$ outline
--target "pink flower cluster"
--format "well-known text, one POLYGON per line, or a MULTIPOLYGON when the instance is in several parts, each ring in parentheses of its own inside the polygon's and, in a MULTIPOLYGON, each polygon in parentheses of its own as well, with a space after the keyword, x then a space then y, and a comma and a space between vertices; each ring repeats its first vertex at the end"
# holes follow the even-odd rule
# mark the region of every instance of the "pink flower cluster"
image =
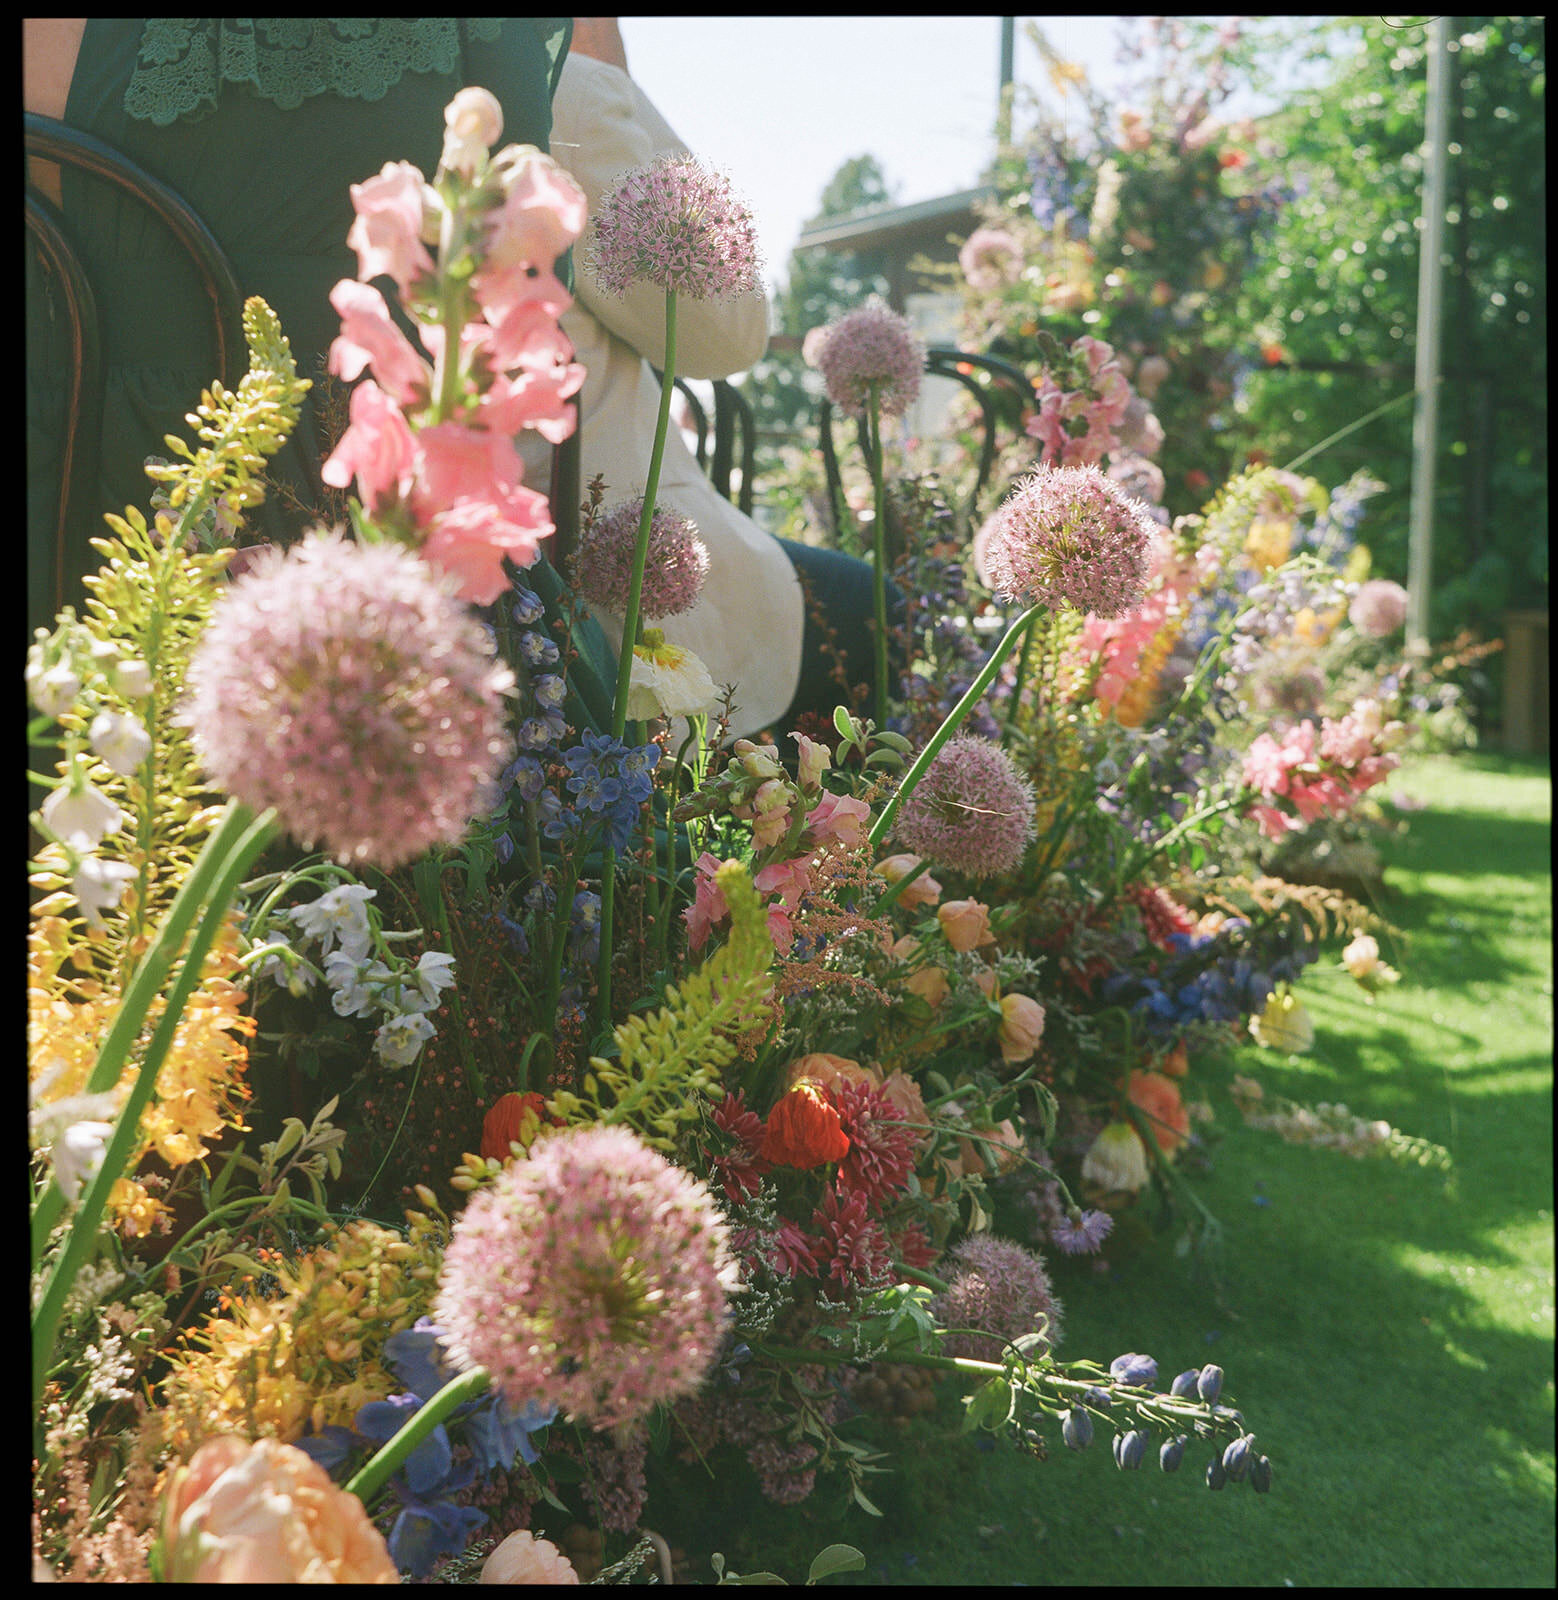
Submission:
POLYGON ((1067 606, 1104 619, 1123 616, 1141 603, 1147 578, 1149 543, 1159 528, 1146 507, 1131 499, 1094 466, 1042 467, 1019 484, 991 520, 984 549, 984 565, 994 590, 1005 598, 1026 600, 1057 610, 1067 606))
POLYGON ((902 847, 936 864, 978 879, 1011 871, 1018 865, 1034 833, 1035 800, 1032 786, 998 743, 972 736, 953 737, 938 751, 901 807, 894 832, 902 847))
POLYGON ((965 1240, 953 1250, 942 1270, 949 1286, 931 1302, 931 1312, 949 1332, 940 1344, 944 1354, 989 1362, 1002 1361, 1010 1341, 1044 1330, 1050 1350, 1059 1343, 1063 1307, 1055 1297, 1044 1262, 1037 1254, 1010 1241, 984 1233, 965 1240))
MULTIPOLYGON (((694 523, 671 509, 657 507, 652 517, 640 601, 643 617, 654 620, 684 613, 696 602, 708 575, 709 553, 694 523)), ((582 532, 573 561, 573 575, 581 593, 592 604, 620 618, 627 608, 636 543, 643 509, 642 497, 618 505, 582 532)))
POLYGON ((1022 272, 1023 262, 1022 248, 1016 236, 1006 229, 985 226, 976 229, 968 238, 959 251, 959 265, 970 288, 980 292, 995 290, 1017 282, 1022 272))
POLYGON ((691 156, 665 158, 625 174, 599 207, 591 237, 590 262, 602 289, 620 298, 635 282, 645 282, 670 293, 696 300, 722 299, 741 293, 761 293, 761 260, 751 210, 737 198, 727 178, 691 156))
POLYGON ((1165 628, 1177 627, 1198 584, 1195 563, 1180 556, 1166 530, 1158 529, 1150 537, 1148 561, 1148 592, 1136 608, 1116 618, 1089 615, 1069 652, 1081 663, 1097 658, 1101 664, 1093 687, 1095 698, 1115 708, 1139 682, 1147 649, 1165 628))
POLYGON ((1103 456, 1120 448, 1122 440, 1116 430, 1125 421, 1133 396, 1131 385, 1110 344, 1085 334, 1071 345, 1071 378, 1075 386, 1067 389, 1048 368, 1037 393, 1038 409, 1026 424, 1026 433, 1042 442, 1040 465, 1074 466, 1096 464, 1103 456))
POLYGON ((738 1285, 738 1270, 719 1208, 706 1186, 666 1160, 626 1128, 596 1124, 547 1135, 474 1197, 453 1227, 433 1311, 457 1364, 486 1368, 494 1388, 516 1408, 534 1400, 553 1402, 572 1416, 602 1428, 642 1416, 658 1403, 696 1390, 725 1333, 726 1295, 738 1285))
POLYGON ((508 587, 503 560, 528 567, 553 529, 546 497, 522 486, 522 464, 512 436, 530 427, 555 444, 575 426, 570 400, 585 376, 556 320, 572 300, 551 269, 584 227, 586 198, 566 172, 538 151, 513 145, 494 158, 483 181, 499 190, 473 230, 477 267, 468 284, 473 311, 460 324, 457 349, 448 349, 442 323, 419 322, 420 350, 393 320, 383 294, 368 281, 383 274, 393 280, 408 311, 417 316, 439 307, 444 263, 435 263, 424 241, 432 226, 449 232, 446 204, 409 162, 392 163, 350 192, 357 216, 347 239, 358 254, 359 279, 339 282, 330 296, 343 327, 330 350, 330 371, 353 382, 347 429, 321 472, 325 482, 342 489, 354 484, 365 508, 385 526, 420 544, 426 560, 458 577, 462 598, 490 604, 508 587), (444 380, 450 363, 457 367, 453 384, 444 380))
POLYGON ((471 817, 491 808, 495 779, 509 755, 503 699, 515 682, 479 622, 449 592, 450 585, 402 545, 359 545, 332 533, 316 532, 286 551, 268 547, 227 591, 191 660, 185 711, 201 761, 216 785, 258 811, 273 805, 289 834, 306 846, 322 845, 340 858, 391 869, 438 843, 457 842, 471 817))
POLYGON ((1399 764, 1399 757, 1387 748, 1402 730, 1399 723, 1386 723, 1378 701, 1361 700, 1342 719, 1323 718, 1319 730, 1309 718, 1278 733, 1264 733, 1255 740, 1244 760, 1243 781, 1262 796, 1252 811, 1266 837, 1276 839, 1322 816, 1341 816, 1362 793, 1379 782, 1399 764), (1292 809, 1280 808, 1275 802, 1281 799, 1292 809))
POLYGON ((828 324, 817 338, 808 335, 809 356, 821 374, 829 401, 850 415, 861 416, 874 390, 881 418, 901 417, 919 394, 925 359, 925 347, 904 317, 879 302, 871 301, 828 324))
POLYGON ((1374 579, 1362 584, 1349 605, 1348 619, 1358 631, 1372 638, 1386 638, 1404 624, 1408 609, 1408 593, 1402 586, 1390 580, 1374 579))

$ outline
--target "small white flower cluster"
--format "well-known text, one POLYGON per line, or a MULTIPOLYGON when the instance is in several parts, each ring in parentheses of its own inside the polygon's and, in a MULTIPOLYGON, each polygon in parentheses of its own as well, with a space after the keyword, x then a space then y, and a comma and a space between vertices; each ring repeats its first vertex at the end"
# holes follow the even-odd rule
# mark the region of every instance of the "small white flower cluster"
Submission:
POLYGON ((298 997, 307 992, 321 976, 332 993, 332 1008, 341 1017, 381 1015, 383 1019, 377 1031, 374 1050, 387 1066, 409 1066, 436 1030, 428 1014, 439 1006, 441 993, 454 984, 454 956, 436 951, 426 951, 414 965, 393 952, 368 905, 377 892, 353 881, 340 882, 313 901, 278 914, 298 930, 293 940, 271 932, 253 949, 255 977, 269 976, 298 997))
POLYGON ((107 1140, 112 1136, 120 1099, 117 1092, 72 1095, 50 1101, 45 1096, 65 1069, 65 1063, 57 1060, 45 1064, 29 1087, 29 1146, 35 1151, 48 1151, 58 1185, 68 1202, 74 1203, 99 1167, 107 1140))
POLYGON ((103 913, 116 907, 137 871, 127 863, 97 854, 103 841, 120 830, 125 818, 120 808, 90 780, 95 759, 123 778, 134 775, 150 755, 153 742, 148 726, 152 681, 146 662, 125 656, 115 643, 92 636, 67 608, 53 634, 39 628, 28 653, 24 674, 29 697, 45 718, 64 720, 62 776, 31 820, 37 829, 64 850, 73 894, 92 928, 103 927, 103 913), (129 704, 146 707, 138 714, 123 708, 129 704))

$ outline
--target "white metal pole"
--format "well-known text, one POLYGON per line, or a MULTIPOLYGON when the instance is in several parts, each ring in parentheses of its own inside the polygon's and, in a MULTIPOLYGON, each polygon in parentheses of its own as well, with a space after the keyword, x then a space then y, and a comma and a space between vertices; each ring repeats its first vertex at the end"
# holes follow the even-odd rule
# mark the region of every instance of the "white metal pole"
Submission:
POLYGON ((1432 579, 1434 496, 1440 365, 1440 330, 1443 246, 1446 210, 1448 101, 1448 18, 1440 16, 1429 25, 1426 125, 1415 361, 1415 407, 1410 512, 1407 642, 1428 642, 1432 579))

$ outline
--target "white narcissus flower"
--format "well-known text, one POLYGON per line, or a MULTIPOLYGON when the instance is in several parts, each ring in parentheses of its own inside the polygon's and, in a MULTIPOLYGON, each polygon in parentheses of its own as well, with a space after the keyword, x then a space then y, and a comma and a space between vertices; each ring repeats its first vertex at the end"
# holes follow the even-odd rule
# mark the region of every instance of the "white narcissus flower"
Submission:
POLYGON ((88 736, 91 749, 104 763, 121 776, 128 777, 134 774, 150 754, 153 742, 143 723, 138 719, 122 713, 103 711, 91 723, 88 736))
POLYGON ((101 913, 118 907, 128 885, 138 876, 136 869, 122 862, 89 856, 83 858, 72 880, 72 893, 91 927, 101 929, 104 925, 101 913))
POLYGON ((405 1066, 414 1062, 423 1045, 437 1030, 424 1014, 409 1012, 385 1022, 376 1032, 375 1049, 381 1059, 388 1065, 405 1066))
POLYGON ((384 986, 393 980, 394 975, 385 964, 377 960, 364 961, 341 950, 326 956, 324 965, 327 982, 333 990, 332 1006, 338 1016, 365 1015, 383 1003, 384 986))
POLYGON ((630 676, 627 716, 630 720, 646 721, 659 716, 671 718, 704 715, 712 709, 718 694, 706 665, 693 652, 667 642, 661 629, 645 629, 644 644, 634 647, 630 676))
POLYGON ((342 952, 358 962, 366 955, 371 941, 371 931, 365 903, 376 897, 376 892, 360 884, 346 883, 328 891, 310 904, 294 907, 290 917, 308 938, 319 939, 322 952, 329 952, 337 942, 342 952))
POLYGON ((416 1005, 411 1009, 421 1010, 436 1007, 443 990, 452 986, 455 982, 454 970, 455 958, 446 952, 426 951, 418 961, 413 980, 423 1003, 416 1005))
POLYGON ((79 779, 54 789, 45 799, 40 809, 43 822, 53 835, 70 847, 83 852, 92 851, 108 835, 118 831, 123 821, 123 813, 117 805, 91 783, 79 779))

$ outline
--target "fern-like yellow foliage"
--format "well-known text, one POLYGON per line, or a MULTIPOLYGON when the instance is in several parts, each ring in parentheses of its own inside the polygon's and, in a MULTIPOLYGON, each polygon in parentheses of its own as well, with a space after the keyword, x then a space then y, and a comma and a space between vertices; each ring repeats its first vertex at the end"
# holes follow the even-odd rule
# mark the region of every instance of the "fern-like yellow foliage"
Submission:
POLYGON ((729 861, 717 871, 715 882, 731 912, 731 931, 725 944, 697 970, 666 990, 666 1004, 651 1015, 635 1015, 617 1027, 613 1035, 619 1051, 617 1059, 592 1058, 582 1097, 560 1090, 550 1101, 550 1109, 567 1123, 620 1123, 629 1125, 654 1147, 669 1152, 681 1128, 699 1122, 704 1098, 717 1090, 722 1071, 737 1054, 734 1037, 766 1023, 772 982, 769 970, 773 952, 764 905, 745 866, 729 861))
MULTIPOLYGON (((188 730, 177 721, 190 655, 209 621, 232 551, 199 552, 194 533, 219 500, 232 507, 257 505, 262 492, 255 475, 294 425, 309 384, 300 378, 275 316, 262 300, 251 299, 243 313, 251 366, 235 394, 215 385, 192 420, 205 444, 199 450, 169 442, 185 460, 148 471, 168 483, 175 514, 158 513, 154 530, 134 507, 105 519, 116 537, 93 540, 105 564, 86 580, 87 616, 62 618, 115 658, 145 662, 151 696, 133 701, 120 692, 111 673, 88 673, 75 707, 58 718, 66 745, 87 762, 87 778, 125 812, 126 823, 99 844, 97 855, 129 866, 136 874, 120 905, 92 928, 79 913, 65 851, 50 843, 37 853, 31 882, 42 894, 33 906, 29 948, 29 1066, 45 1102, 81 1091, 132 974, 221 812, 221 801, 204 786, 188 730), (89 723, 100 711, 136 718, 152 738, 151 753, 128 777, 92 758, 87 746, 89 723)), ((144 1117, 140 1155, 153 1148, 174 1167, 199 1158, 224 1124, 238 1124, 249 1020, 242 1016, 235 925, 230 921, 214 945, 159 1074, 158 1099, 144 1117)), ((115 1187, 113 1211, 128 1232, 144 1232, 161 1206, 129 1176, 115 1187)), ((121 1082, 134 1081, 144 1048, 160 1018, 160 1003, 152 1007, 121 1082)))

